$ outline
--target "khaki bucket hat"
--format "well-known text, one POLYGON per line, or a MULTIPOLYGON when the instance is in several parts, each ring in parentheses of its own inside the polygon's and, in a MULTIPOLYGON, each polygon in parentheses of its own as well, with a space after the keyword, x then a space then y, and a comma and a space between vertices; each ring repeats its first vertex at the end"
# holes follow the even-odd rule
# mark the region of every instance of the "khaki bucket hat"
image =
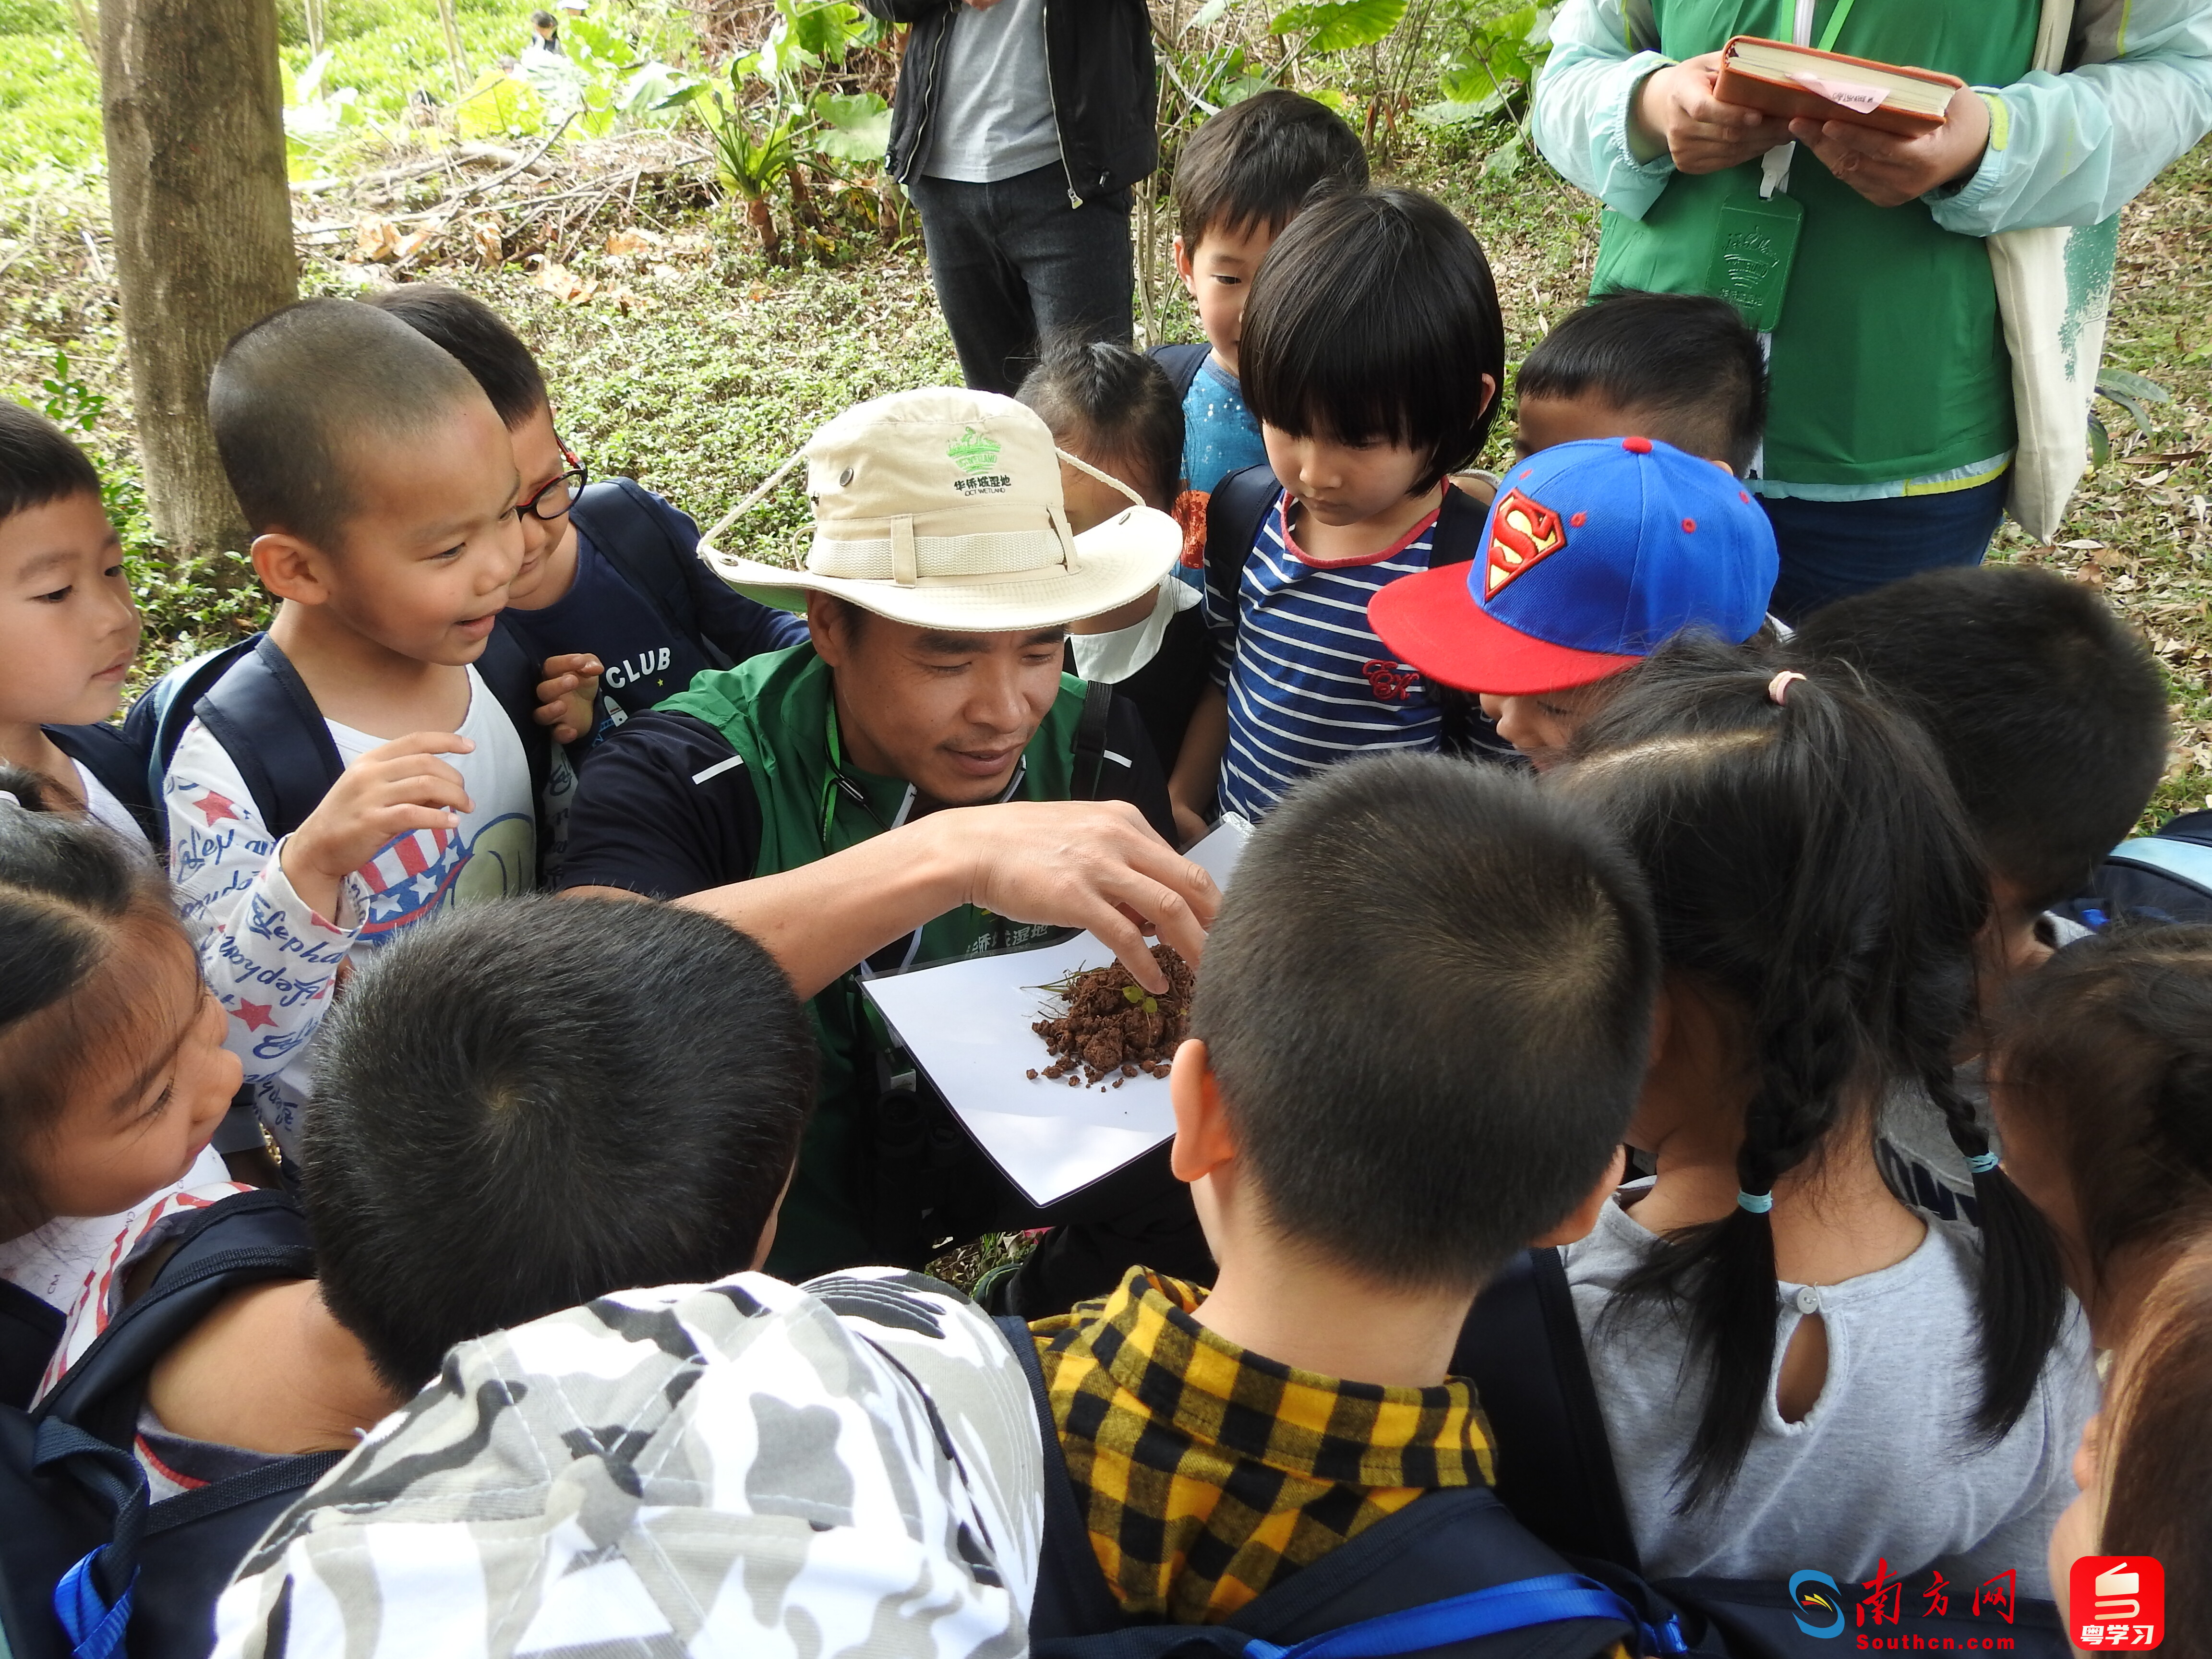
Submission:
POLYGON ((815 526, 804 567, 796 570, 722 553, 703 538, 699 552, 730 583, 828 592, 895 621, 949 631, 1000 632, 1060 626, 1115 608, 1152 589, 1180 555, 1182 531, 1170 516, 1145 506, 1127 486, 1057 448, 1036 413, 1009 397, 963 389, 931 388, 896 393, 854 406, 817 429, 802 451, 815 526), (1121 489, 1133 505, 1078 537, 1067 526, 1059 466, 1062 459, 1121 489))

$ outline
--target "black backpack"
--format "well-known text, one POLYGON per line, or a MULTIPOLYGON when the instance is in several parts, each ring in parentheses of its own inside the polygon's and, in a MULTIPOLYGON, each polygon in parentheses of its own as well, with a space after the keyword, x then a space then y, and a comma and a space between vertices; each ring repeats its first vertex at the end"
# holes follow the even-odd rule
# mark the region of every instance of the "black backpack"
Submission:
POLYGON ((157 799, 149 790, 144 755, 118 726, 108 724, 77 726, 48 726, 42 728, 48 738, 68 757, 81 765, 125 807, 157 850, 166 840, 157 799))
POLYGON ((1683 1652, 1675 1626, 1650 1629, 1633 1597, 1574 1569, 1525 1529, 1486 1488, 1434 1492, 1358 1534, 1217 1625, 1128 1624, 1100 1570, 1066 1470, 1045 1382, 1030 1331, 1018 1319, 998 1320, 1028 1376, 1041 1429, 1045 1467, 1045 1527, 1029 1636, 1036 1659, 1378 1659, 1422 1652, 1453 1659, 1588 1659, 1627 1638, 1644 1651, 1683 1652))
MULTIPOLYGON (((1252 548, 1282 486, 1266 464, 1227 474, 1214 489, 1207 503, 1205 567, 1207 588, 1234 605, 1252 548)), ((1516 751, 1496 734, 1495 725, 1483 714, 1475 695, 1439 684, 1429 684, 1428 694, 1443 715, 1439 748, 1448 755, 1510 761, 1516 751)), ((1463 489, 1454 487, 1445 489, 1431 543, 1431 568, 1471 562, 1480 551, 1487 511, 1463 489)))
POLYGON ((672 635, 691 638, 714 670, 735 665, 731 649, 710 635, 698 609, 696 581, 719 581, 697 556, 696 540, 684 544, 652 505, 655 499, 632 478, 618 477, 588 484, 571 507, 570 516, 592 544, 647 601, 672 635))
POLYGON ((2097 932, 2115 922, 2212 922, 2212 808, 2179 815, 2165 823, 2152 836, 2130 838, 2115 848, 2098 867, 2090 893, 2057 908, 2059 913, 2097 932))
POLYGON ((1211 343, 1201 342, 1192 343, 1170 343, 1152 347, 1147 354, 1167 374, 1174 386, 1178 404, 1186 397, 1200 370, 1210 354, 1211 343))
MULTIPOLYGON (((290 834, 313 811, 344 769, 326 722, 296 669, 267 633, 260 633, 167 675, 135 702, 124 720, 121 736, 143 762, 143 790, 158 811, 164 775, 186 727, 196 716, 216 738, 244 780, 263 823, 273 836, 290 834)), ((533 805, 542 799, 551 771, 551 738, 535 720, 537 668, 513 637, 495 626, 474 667, 516 729, 529 763, 533 805)))
MULTIPOLYGON (((1561 1257, 1556 1249, 1537 1249, 1520 1255, 1483 1291, 1466 1322, 1449 1370, 1473 1381, 1492 1431, 1498 1495, 1533 1534, 1570 1559, 1594 1558, 1636 1575, 1642 1572, 1561 1257)), ((1848 1644, 1834 1641, 1858 1622, 1862 1589, 1801 1573, 1787 1582, 1692 1577, 1654 1581, 1648 1589, 1656 1603, 1680 1610, 1696 1650, 1743 1659, 1822 1659, 1848 1644)), ((1923 1650, 1987 1650, 2000 1640, 2021 1659, 2069 1659, 2070 1652, 2055 1602, 2021 1599, 2011 1623, 1966 1615, 1925 1616, 1917 1610, 1932 1575, 1924 1571, 1905 1579, 1894 1605, 1915 1611, 1864 1632, 1923 1650)), ((1952 1599, 1970 1604, 1974 1587, 1954 1585, 1952 1599)), ((1678 1448, 1654 1449, 1671 1458, 1678 1448)))
POLYGON ((191 1218, 145 1292, 115 1318, 35 1411, 0 1409, 0 1625, 4 1649, 16 1659, 97 1659, 118 1651, 137 1659, 204 1659, 212 1644, 216 1598, 258 1538, 292 1502, 343 1455, 335 1451, 295 1455, 154 1504, 132 1449, 149 1370, 169 1349, 234 1291, 262 1281, 312 1277, 314 1266, 304 1218, 290 1198, 272 1191, 232 1194, 191 1218))

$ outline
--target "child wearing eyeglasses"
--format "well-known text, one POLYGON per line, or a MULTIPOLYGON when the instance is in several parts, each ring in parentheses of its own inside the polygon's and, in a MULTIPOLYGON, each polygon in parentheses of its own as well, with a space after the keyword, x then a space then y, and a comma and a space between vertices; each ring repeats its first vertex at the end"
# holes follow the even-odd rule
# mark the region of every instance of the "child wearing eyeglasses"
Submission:
POLYGON ((696 674, 803 642, 809 635, 800 617, 734 592, 698 558, 696 523, 665 501, 628 477, 587 484, 586 469, 558 437, 544 378, 530 349, 493 309, 465 292, 441 284, 407 283, 368 300, 447 350, 477 380, 507 427, 520 478, 523 559, 499 622, 544 673, 538 717, 565 744, 580 744, 576 758, 623 720, 686 689, 696 674))

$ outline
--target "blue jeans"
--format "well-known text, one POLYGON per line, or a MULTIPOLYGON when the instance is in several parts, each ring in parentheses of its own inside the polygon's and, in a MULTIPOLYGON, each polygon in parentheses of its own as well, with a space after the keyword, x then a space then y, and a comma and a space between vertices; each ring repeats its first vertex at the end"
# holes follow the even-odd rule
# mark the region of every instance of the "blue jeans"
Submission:
POLYGON ((1041 338, 1065 331, 1127 346, 1131 343, 1133 285, 1127 192, 1071 207, 1065 169, 1058 162, 1015 177, 985 184, 916 175, 908 186, 922 222, 932 280, 969 387, 1012 395, 1036 357, 1041 338))
POLYGON ((2009 474, 1970 489, 1940 494, 1840 502, 1760 497, 1779 544, 1780 572, 1769 609, 1792 624, 1829 601, 1869 590, 1931 568, 1979 564, 2002 518, 2009 474))

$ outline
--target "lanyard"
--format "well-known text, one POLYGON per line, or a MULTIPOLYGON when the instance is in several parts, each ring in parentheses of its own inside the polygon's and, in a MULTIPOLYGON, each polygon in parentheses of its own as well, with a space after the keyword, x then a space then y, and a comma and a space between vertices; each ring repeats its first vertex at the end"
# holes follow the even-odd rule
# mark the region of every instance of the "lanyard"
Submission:
MULTIPOLYGON (((1796 143, 1787 140, 1767 151, 1763 158, 1759 196, 1769 199, 1778 192, 1786 192, 1796 143)), ((1818 45, 1818 51, 1832 52, 1844 24, 1852 10, 1855 0, 1838 0, 1818 45)), ((1793 42, 1801 46, 1810 45, 1814 18, 1819 0, 1796 0, 1793 33, 1793 42)))

